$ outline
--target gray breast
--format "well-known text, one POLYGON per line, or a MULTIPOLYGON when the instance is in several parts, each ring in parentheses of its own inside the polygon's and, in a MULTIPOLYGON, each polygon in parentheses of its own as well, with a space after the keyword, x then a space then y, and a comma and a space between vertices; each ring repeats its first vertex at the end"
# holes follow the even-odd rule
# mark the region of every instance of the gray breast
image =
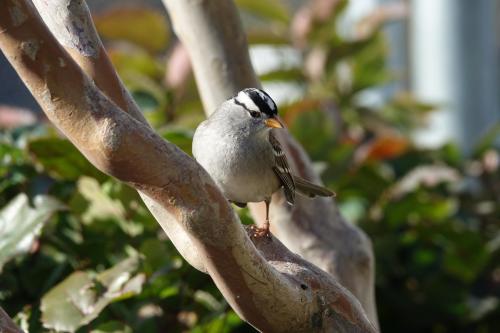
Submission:
POLYGON ((258 202, 270 197, 280 186, 279 182, 272 169, 274 158, 271 146, 266 138, 253 138, 249 140, 248 134, 234 131, 214 130, 209 122, 204 122, 196 131, 193 141, 193 153, 196 159, 212 177, 221 189, 224 195, 230 200, 238 202, 258 202))

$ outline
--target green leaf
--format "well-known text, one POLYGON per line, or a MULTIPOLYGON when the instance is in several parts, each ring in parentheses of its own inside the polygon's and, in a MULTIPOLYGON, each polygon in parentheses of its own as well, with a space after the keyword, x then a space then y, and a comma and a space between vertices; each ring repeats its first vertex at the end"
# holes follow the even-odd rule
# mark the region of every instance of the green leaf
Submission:
POLYGON ((291 68, 289 69, 280 69, 273 71, 267 72, 259 76, 262 81, 290 81, 301 82, 305 79, 302 70, 299 68, 291 68))
POLYGON ((28 306, 26 308, 19 312, 12 318, 15 324, 24 332, 30 332, 30 326, 29 321, 31 314, 32 316, 31 310, 28 306))
POLYGON ((54 329, 58 331, 71 332, 75 331, 78 327, 84 324, 83 320, 97 311, 90 310, 88 303, 92 302, 92 296, 91 292, 88 288, 92 285, 92 281, 89 275, 83 272, 75 272, 62 282, 48 292, 42 299, 41 303, 42 317, 42 321, 45 327, 54 329))
POLYGON ((87 175, 101 181, 108 177, 94 167, 74 146, 71 142, 65 139, 54 137, 47 137, 32 140, 28 144, 28 150, 43 167, 47 172, 56 178, 67 180, 75 180, 83 175, 87 175))
POLYGON ((133 275, 139 267, 140 259, 136 256, 127 259, 95 276, 90 272, 76 271, 63 281, 57 285, 44 295, 41 301, 42 321, 44 327, 58 331, 73 332, 80 327, 89 323, 98 316, 101 311, 111 302, 140 293, 146 277, 142 274, 133 275))
POLYGON ((208 309, 212 311, 222 311, 224 308, 226 304, 224 301, 219 301, 211 294, 203 290, 197 290, 194 294, 194 300, 199 303, 206 307, 208 309))
POLYGON ((90 224, 95 221, 114 220, 123 232, 131 236, 136 236, 141 234, 144 229, 144 225, 138 221, 129 216, 132 212, 125 209, 124 204, 121 200, 115 199, 109 196, 105 189, 109 191, 110 183, 106 182, 101 185, 94 179, 87 177, 81 177, 77 183, 78 192, 71 201, 71 205, 72 211, 79 211, 82 219, 85 224, 90 224))
POLYGON ((150 238, 143 240, 140 250, 141 254, 145 257, 144 261, 145 271, 150 274, 151 274, 172 262, 169 259, 169 255, 167 246, 164 241, 162 241, 156 238, 150 238))
POLYGON ((57 200, 51 197, 43 195, 36 196, 33 200, 33 205, 32 207, 26 194, 20 193, 3 208, 0 212, 0 270, 8 260, 17 255, 28 252, 36 238, 40 233, 43 226, 48 220, 53 213, 65 207, 57 200))
POLYGON ((288 23, 290 19, 288 9, 281 0, 268 1, 266 0, 236 0, 236 4, 243 10, 256 16, 276 21, 283 23, 288 23))
POLYGON ((22 150, 14 146, 15 145, 5 143, 0 141, 0 176, 3 176, 7 172, 10 165, 21 163, 24 159, 24 154, 22 150))
POLYGON ((139 72, 126 70, 121 75, 127 87, 131 92, 134 98, 149 122, 155 126, 164 125, 166 118, 166 111, 169 100, 166 92, 162 86, 152 78, 149 77, 139 72))
MULTIPOLYGON (((110 218, 112 219, 125 220, 125 210, 121 202, 111 198, 102 190, 100 185, 96 180, 89 177, 81 177, 77 183, 78 191, 88 202, 88 207, 82 215, 82 220, 86 223, 91 223, 94 219, 103 220, 110 218)), ((76 205, 81 206, 82 202, 76 202, 76 205)))
POLYGON ((365 43, 361 42, 355 46, 355 55, 352 56, 351 62, 353 81, 353 92, 358 92, 365 89, 385 83, 391 78, 391 73, 389 73, 385 65, 387 48, 386 42, 382 35, 378 34, 376 38, 368 39, 365 43))
POLYGON ((207 322, 197 326, 189 332, 193 333, 227 333, 231 332, 235 328, 241 325, 241 321, 234 312, 230 311, 232 312, 227 313, 223 313, 216 316, 207 322))
POLYGON ((166 49, 170 35, 170 31, 165 16, 153 9, 138 7, 118 8, 114 8, 94 17, 94 21, 97 29, 100 35, 107 39, 124 40, 134 43, 154 52, 158 52, 166 49))
POLYGON ((11 143, 0 142, 0 192, 2 192, 9 187, 19 185, 26 181, 29 177, 29 170, 34 170, 30 167, 26 168, 25 163, 26 157, 24 151, 16 147, 11 143))
POLYGON ((159 103, 154 97, 154 96, 145 91, 137 90, 132 93, 134 99, 140 107, 140 108, 146 112, 150 112, 153 111, 159 107, 159 103))
POLYGON ((164 130, 161 134, 163 138, 174 144, 183 150, 186 154, 192 155, 191 149, 192 143, 193 133, 192 131, 179 128, 168 127, 164 129, 164 130))
POLYGON ((127 326, 120 322, 116 321, 111 321, 100 325, 95 329, 89 332, 92 333, 132 333, 132 329, 128 326, 127 326))
POLYGON ((284 45, 289 46, 290 40, 289 33, 287 29, 273 29, 271 32, 268 28, 260 27, 250 27, 247 32, 247 39, 249 44, 254 45, 264 44, 279 45, 284 45))
POLYGON ((451 230, 446 233, 446 242, 444 248, 444 252, 443 265, 446 271, 451 275, 465 282, 470 282, 474 280, 484 267, 488 259, 488 253, 480 236, 476 231, 462 230, 456 227, 457 230, 451 230))
POLYGON ((162 67, 152 55, 142 49, 135 47, 121 47, 119 46, 111 47, 107 50, 113 64, 121 76, 128 72, 136 72, 151 78, 158 79, 162 79, 163 71, 162 67))

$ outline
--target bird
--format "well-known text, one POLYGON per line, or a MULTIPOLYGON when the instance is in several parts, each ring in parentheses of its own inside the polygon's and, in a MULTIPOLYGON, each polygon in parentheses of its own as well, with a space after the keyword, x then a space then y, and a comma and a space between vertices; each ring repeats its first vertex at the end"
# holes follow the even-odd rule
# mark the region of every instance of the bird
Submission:
POLYGON ((295 193, 310 197, 322 196, 327 198, 336 194, 326 188, 312 183, 292 173, 280 143, 273 133, 274 130, 286 130, 278 117, 278 108, 272 98, 263 90, 256 88, 245 88, 232 97, 222 103, 211 115, 196 128, 193 138, 192 147, 192 152, 195 159, 209 174, 221 190, 226 199, 240 207, 245 207, 248 202, 266 202, 266 218, 263 227, 252 226, 254 237, 270 236, 269 208, 272 194, 282 188, 287 202, 292 206, 295 202, 295 193))

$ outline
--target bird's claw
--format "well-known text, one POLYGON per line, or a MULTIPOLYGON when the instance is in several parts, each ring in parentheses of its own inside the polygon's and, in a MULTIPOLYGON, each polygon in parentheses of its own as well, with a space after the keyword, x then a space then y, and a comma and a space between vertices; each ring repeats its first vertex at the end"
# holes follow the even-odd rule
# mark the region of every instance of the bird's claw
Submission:
POLYGON ((253 224, 250 228, 253 232, 252 236, 256 238, 268 237, 269 239, 271 236, 271 234, 269 230, 269 226, 266 226, 261 228, 254 225, 253 224))

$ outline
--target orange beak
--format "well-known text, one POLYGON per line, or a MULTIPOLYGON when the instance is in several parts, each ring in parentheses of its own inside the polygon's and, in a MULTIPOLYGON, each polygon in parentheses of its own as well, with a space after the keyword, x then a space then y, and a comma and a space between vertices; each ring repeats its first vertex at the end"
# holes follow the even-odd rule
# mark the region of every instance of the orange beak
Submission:
POLYGON ((280 121, 275 118, 270 118, 265 120, 265 124, 267 127, 274 128, 283 128, 283 126, 280 121))

